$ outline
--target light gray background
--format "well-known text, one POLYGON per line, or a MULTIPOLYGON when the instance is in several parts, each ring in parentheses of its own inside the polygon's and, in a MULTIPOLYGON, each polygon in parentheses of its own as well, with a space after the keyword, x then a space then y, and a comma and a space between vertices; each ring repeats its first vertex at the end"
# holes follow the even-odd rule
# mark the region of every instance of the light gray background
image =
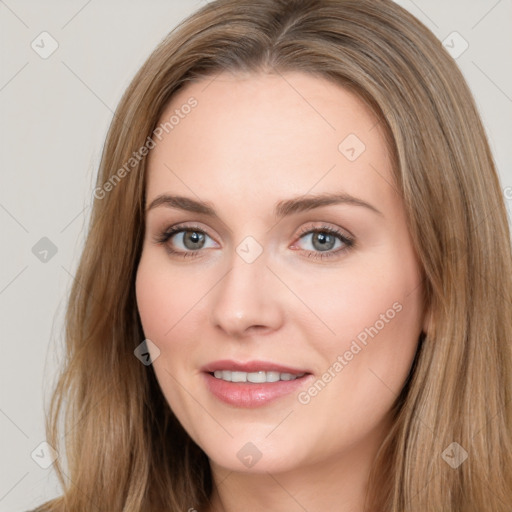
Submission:
MULTIPOLYGON (((63 336, 63 312, 84 238, 98 163, 107 129, 122 93, 137 70, 155 46, 181 19, 204 4, 205 0, 167 1, 76 0, 56 1, 0 0, 1 68, 0 72, 1 172, 0 204, 1 252, 0 278, 1 352, 0 438, 1 442, 0 511, 24 511, 60 493, 52 468, 42 469, 31 459, 31 453, 45 440, 43 408, 53 387, 63 336), (52 55, 43 60, 30 45, 44 31, 48 31, 60 46, 52 55), (58 252, 46 262, 39 261, 31 249, 43 237, 47 237, 57 246, 58 252)), ((512 123, 512 0, 441 1, 399 0, 400 4, 424 22, 442 42, 456 30, 470 46, 456 59, 477 100, 500 174, 509 210, 512 206, 512 146, 510 142, 512 123)), ((447 42, 461 51, 463 40, 452 36, 447 42)))

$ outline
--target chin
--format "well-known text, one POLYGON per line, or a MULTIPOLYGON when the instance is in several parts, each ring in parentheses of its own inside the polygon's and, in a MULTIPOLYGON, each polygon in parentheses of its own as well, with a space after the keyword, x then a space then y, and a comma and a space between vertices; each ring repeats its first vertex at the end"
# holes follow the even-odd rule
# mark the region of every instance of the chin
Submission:
POLYGON ((238 436, 227 442, 219 443, 218 438, 215 442, 203 444, 202 448, 213 464, 233 472, 250 473, 277 473, 290 471, 300 466, 304 461, 305 456, 303 442, 300 452, 298 448, 301 444, 298 439, 287 436, 287 442, 278 437, 274 440, 265 439, 266 434, 258 436, 238 436))

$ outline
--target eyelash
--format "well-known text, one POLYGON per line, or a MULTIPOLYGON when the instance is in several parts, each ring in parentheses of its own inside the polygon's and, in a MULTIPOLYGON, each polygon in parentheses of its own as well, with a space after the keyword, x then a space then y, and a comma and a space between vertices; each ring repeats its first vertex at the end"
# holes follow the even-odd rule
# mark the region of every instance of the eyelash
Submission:
MULTIPOLYGON (((316 233, 326 233, 334 236, 340 240, 345 246, 335 251, 324 252, 320 251, 308 251, 308 258, 319 259, 323 259, 336 257, 341 253, 347 252, 354 247, 355 242, 354 238, 343 233, 335 228, 327 226, 312 229, 304 228, 299 235, 299 239, 309 234, 316 233)), ((188 226, 178 225, 163 231, 153 239, 156 244, 166 244, 175 234, 183 232, 195 232, 210 236, 203 229, 197 226, 188 226)), ((185 258, 198 257, 201 250, 191 251, 177 251, 168 246, 165 248, 170 254, 185 258)))

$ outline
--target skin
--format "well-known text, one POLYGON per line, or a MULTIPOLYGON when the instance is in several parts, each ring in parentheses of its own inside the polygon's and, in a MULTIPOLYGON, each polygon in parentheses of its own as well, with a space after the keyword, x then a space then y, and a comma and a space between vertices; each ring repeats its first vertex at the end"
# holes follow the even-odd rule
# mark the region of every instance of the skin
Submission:
MULTIPOLYGON (((137 301, 145 335, 161 350, 152 365, 167 401, 186 431, 209 457, 216 487, 208 511, 319 511, 362 512, 371 463, 390 425, 389 410, 407 379, 424 323, 420 269, 408 231, 402 202, 394 187, 390 159, 378 122, 359 97, 333 83, 301 73, 276 74, 221 74, 214 79, 192 83, 175 95, 161 118, 165 120, 192 96, 199 102, 150 152, 147 173, 146 205, 165 192, 210 202, 220 219, 160 205, 147 211, 145 240, 136 278, 137 301), (270 361, 312 372, 301 390, 306 391, 348 350, 359 334, 379 320, 394 305, 401 308, 353 358, 306 404, 299 402, 296 392, 257 409, 242 409, 219 401, 206 389, 200 367, 218 359, 270 361), (352 204, 333 204, 277 218, 272 214, 276 203, 293 197, 336 192, 349 194, 379 210, 352 204), (301 230, 326 226, 352 236, 356 244, 331 258, 315 259, 307 255, 323 253, 311 235, 301 235, 301 230), (184 245, 183 231, 162 245, 154 240, 171 225, 199 226, 206 233, 205 244, 192 259, 169 254, 166 246, 182 252, 194 252, 194 245, 184 245), (235 250, 247 236, 252 236, 264 250, 254 262, 248 264, 235 250), (337 147, 351 133, 365 144, 365 150, 352 162, 337 147), (263 455, 253 467, 245 467, 236 454, 250 441, 263 455)), ((345 245, 339 240, 326 248, 332 253, 345 245)))

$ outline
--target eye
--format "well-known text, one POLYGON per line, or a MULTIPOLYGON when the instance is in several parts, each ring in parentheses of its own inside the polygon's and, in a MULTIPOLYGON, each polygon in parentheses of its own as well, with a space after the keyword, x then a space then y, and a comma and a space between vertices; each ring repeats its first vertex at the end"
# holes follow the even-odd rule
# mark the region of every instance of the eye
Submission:
POLYGON ((217 246, 215 243, 206 246, 207 238, 213 241, 204 230, 196 226, 182 226, 178 225, 164 231, 155 238, 155 243, 160 244, 165 244, 168 252, 174 254, 184 257, 193 257, 197 256, 201 249, 217 246))
POLYGON ((309 253, 307 257, 320 258, 334 257, 348 250, 354 246, 355 241, 353 237, 340 231, 338 229, 327 226, 323 226, 318 228, 306 229, 301 232, 299 240, 307 240, 305 250, 309 253))
MULTIPOLYGON (((155 237, 154 243, 165 245, 168 253, 180 257, 196 257, 201 255, 201 249, 216 247, 216 244, 210 236, 201 228, 197 226, 189 226, 177 225, 165 230, 155 237), (208 238, 212 242, 207 246, 208 238)), ((320 259, 339 256, 342 253, 351 249, 354 245, 355 241, 353 237, 335 228, 328 226, 323 226, 316 228, 311 228, 302 230, 298 239, 308 241, 305 245, 310 247, 302 248, 306 252, 308 258, 320 258, 320 259)))

